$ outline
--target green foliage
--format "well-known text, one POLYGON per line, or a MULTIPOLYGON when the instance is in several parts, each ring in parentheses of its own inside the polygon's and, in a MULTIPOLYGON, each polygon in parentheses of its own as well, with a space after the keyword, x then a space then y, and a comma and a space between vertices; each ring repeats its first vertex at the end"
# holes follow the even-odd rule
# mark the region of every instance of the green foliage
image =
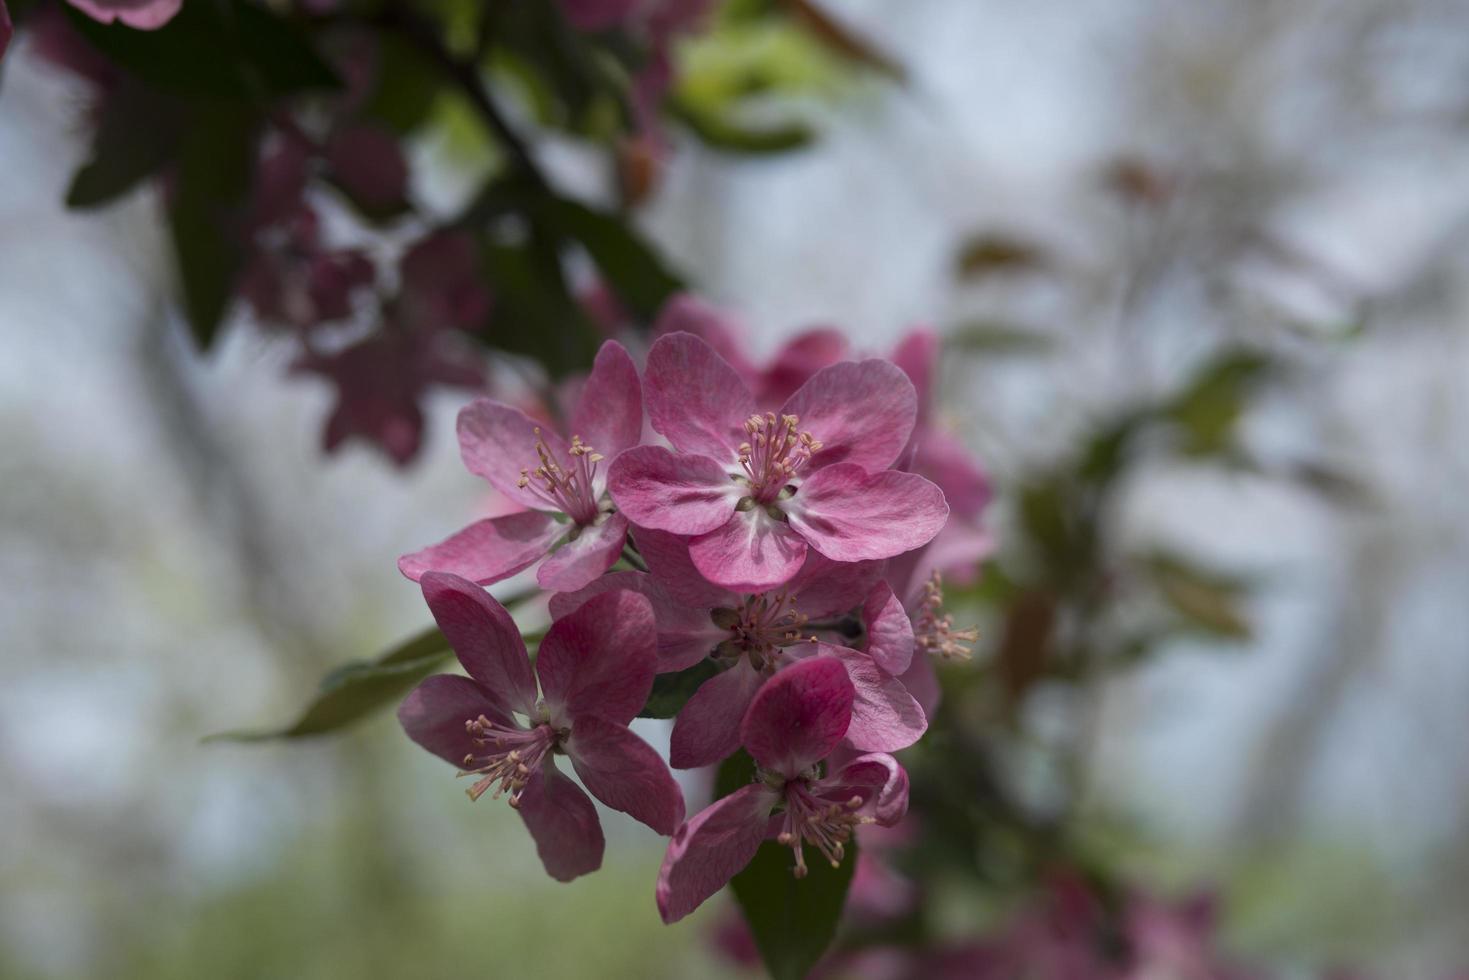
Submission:
POLYGON ((177 100, 156 94, 130 80, 123 80, 109 96, 108 111, 102 114, 93 137, 91 154, 87 163, 77 171, 67 192, 66 203, 69 208, 89 209, 108 204, 135 188, 175 159, 186 117, 185 107, 177 100))
POLYGON ((668 298, 682 288, 681 280, 668 269, 661 257, 637 232, 626 218, 563 198, 552 198, 547 202, 544 213, 548 225, 581 245, 592 258, 606 281, 629 311, 641 318, 652 318, 668 298))
POLYGON ((399 700, 407 691, 449 659, 451 652, 447 640, 437 628, 430 628, 373 661, 355 662, 338 668, 324 677, 313 700, 293 724, 277 730, 228 732, 210 736, 207 740, 240 741, 250 742, 325 734, 344 728, 399 700))
POLYGON ((695 665, 682 671, 657 675, 646 704, 639 713, 639 717, 667 719, 675 716, 704 682, 719 674, 719 668, 713 660, 706 658, 695 665))
POLYGON ((806 861, 810 872, 800 880, 793 875, 793 851, 770 840, 762 844, 751 864, 732 879, 731 886, 768 971, 775 980, 802 980, 816 965, 833 940, 858 858, 855 840, 847 845, 844 860, 834 869, 815 851, 807 847, 806 861))

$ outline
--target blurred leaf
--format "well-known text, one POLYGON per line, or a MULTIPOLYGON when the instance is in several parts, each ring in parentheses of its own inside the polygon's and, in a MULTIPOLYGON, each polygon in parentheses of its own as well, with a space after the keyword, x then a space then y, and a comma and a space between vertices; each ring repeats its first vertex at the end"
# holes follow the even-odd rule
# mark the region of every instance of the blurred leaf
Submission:
POLYGON ((1028 533, 1052 559, 1063 558, 1073 551, 1073 537, 1066 490, 1059 476, 1029 484, 1020 488, 1019 503, 1020 517, 1028 533))
POLYGON ((1231 639, 1246 640, 1252 636, 1252 626, 1240 607, 1242 598, 1248 587, 1246 580, 1204 570, 1176 555, 1159 552, 1145 557, 1145 564, 1161 595, 1173 610, 1189 622, 1209 633, 1231 639))
MULTIPOLYGON (((588 119, 601 96, 611 97, 609 80, 597 70, 597 61, 585 39, 567 27, 556 3, 512 3, 501 5, 497 13, 496 37, 502 49, 522 64, 533 67, 537 79, 545 84, 547 93, 553 93, 559 113, 546 121, 575 127, 588 119)), ((540 100, 541 108, 551 109, 550 101, 540 100)))
POLYGON ((997 322, 980 321, 962 324, 947 335, 947 343, 953 348, 961 351, 1003 356, 1012 355, 1031 355, 1045 353, 1055 348, 1055 339, 1049 335, 1027 328, 997 322))
POLYGON ((1010 705, 1017 705, 1033 685, 1048 672, 1053 658, 1053 640, 1057 616, 1057 598, 1047 590, 1033 590, 1023 594, 1013 601, 1006 615, 995 659, 995 666, 1010 705))
POLYGON ((786 0, 786 6, 799 23, 824 46, 841 57, 877 71, 897 81, 903 81, 906 76, 905 68, 871 42, 854 32, 832 16, 814 0, 786 0))
POLYGON ((638 717, 666 719, 674 717, 704 682, 720 672, 717 664, 712 659, 706 658, 694 666, 681 671, 657 675, 646 704, 639 713, 638 717))
POLYGON ((113 62, 148 84, 192 98, 225 98, 246 101, 316 89, 338 88, 338 77, 316 53, 306 35, 265 8, 242 0, 226 2, 192 2, 184 4, 178 14, 163 27, 153 31, 138 31, 117 22, 105 26, 68 5, 62 5, 74 28, 113 62))
POLYGON ((571 200, 557 199, 550 204, 548 219, 564 235, 579 242, 595 261, 606 283, 628 309, 639 316, 652 319, 670 296, 682 289, 683 283, 666 266, 662 259, 625 219, 571 200))
POLYGON ((1077 472, 1085 479, 1100 485, 1106 485, 1123 470, 1129 459, 1129 452, 1137 435, 1141 432, 1143 425, 1153 417, 1153 413, 1146 409, 1139 409, 1125 414, 1098 430, 1087 443, 1081 457, 1077 472))
POLYGON ((798 880, 793 873, 793 851, 771 840, 763 843, 752 862, 731 880, 731 887, 766 966, 774 980, 800 980, 808 975, 832 942, 858 858, 856 840, 846 843, 844 858, 835 869, 816 851, 807 848, 806 862, 810 872, 798 880))
POLYGON ((316 696, 293 725, 277 730, 225 732, 209 736, 205 741, 257 741, 318 735, 338 730, 397 702, 410 689, 449 658, 452 652, 443 634, 436 628, 430 628, 375 660, 350 663, 333 670, 323 678, 316 696))
POLYGON ((1290 477, 1313 491, 1323 495, 1336 504, 1353 507, 1371 507, 1377 503, 1376 497, 1368 486, 1351 474, 1320 462, 1300 461, 1288 469, 1290 477))
POLYGON ((183 144, 176 181, 170 196, 168 217, 179 267, 185 311, 192 334, 201 350, 209 350, 229 303, 244 254, 238 227, 239 211, 248 191, 255 144, 255 121, 245 110, 222 107, 199 116, 189 131, 183 144))
POLYGON ((184 124, 184 113, 180 104, 150 91, 130 80, 124 80, 109 94, 94 133, 90 159, 74 175, 66 197, 67 207, 77 209, 89 209, 109 203, 133 189, 160 170, 175 157, 184 124))
POLYGON ((987 232, 973 236, 962 245, 956 259, 956 272, 961 278, 972 279, 995 273, 1038 269, 1048 265, 1047 256, 1038 246, 1003 234, 987 232))
POLYGON ((495 294, 495 312, 488 343, 497 348, 528 356, 540 364, 554 380, 591 366, 601 339, 598 329, 568 293, 555 247, 544 240, 533 240, 519 245, 489 244, 482 250, 487 277, 495 294))
POLYGON ((814 132, 804 123, 796 122, 762 128, 745 127, 726 116, 721 117, 678 100, 671 100, 667 107, 669 114, 687 126, 693 134, 710 147, 727 152, 756 155, 778 154, 804 148, 814 141, 814 132))
POLYGON ((1248 351, 1234 351, 1225 353, 1205 364, 1165 409, 1165 417, 1181 426, 1183 438, 1182 450, 1189 455, 1205 455, 1221 452, 1230 447, 1237 421, 1242 414, 1249 396, 1265 378, 1272 365, 1264 355, 1248 351))
POLYGON ((755 781, 757 777, 756 766, 752 757, 742 748, 722 763, 718 768, 715 781, 715 799, 723 798, 738 789, 755 781))
POLYGON ((381 34, 380 39, 376 83, 363 108, 364 114, 381 122, 400 134, 411 133, 428 121, 443 86, 443 75, 419 49, 394 34, 381 34))

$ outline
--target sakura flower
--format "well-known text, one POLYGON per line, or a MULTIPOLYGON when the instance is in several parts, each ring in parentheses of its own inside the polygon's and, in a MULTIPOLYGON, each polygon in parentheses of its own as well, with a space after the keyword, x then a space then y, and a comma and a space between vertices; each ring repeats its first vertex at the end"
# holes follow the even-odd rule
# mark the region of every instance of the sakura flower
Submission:
POLYGON ((586 794, 557 769, 555 756, 567 757, 588 791, 608 806, 627 813, 662 834, 671 834, 685 816, 682 795, 659 754, 626 727, 647 699, 655 671, 651 608, 645 598, 625 591, 601 595, 553 625, 541 643, 533 669, 522 638, 504 607, 473 583, 452 574, 427 573, 420 583, 431 611, 469 676, 438 675, 425 679, 404 701, 397 715, 405 731, 417 744, 476 778, 467 791, 470 798, 507 795, 533 837, 546 871, 563 882, 600 868, 605 843, 596 811, 586 794))
POLYGON ((542 561, 536 580, 547 590, 573 591, 586 586, 614 564, 624 547, 629 522, 603 496, 606 479, 601 462, 638 443, 642 427, 642 395, 636 369, 626 350, 614 341, 604 342, 572 413, 569 440, 511 406, 480 398, 459 413, 458 428, 461 454, 467 468, 527 510, 477 521, 440 543, 400 558, 399 569, 414 581, 430 570, 447 570, 484 585, 504 579, 542 561))
POLYGON ((752 860, 771 827, 771 817, 779 811, 777 842, 793 851, 795 877, 807 875, 805 847, 809 844, 832 866, 839 866, 855 828, 873 821, 891 827, 907 812, 908 782, 905 771, 889 754, 866 754, 831 772, 822 765, 842 741, 851 718, 854 690, 841 665, 832 659, 813 658, 780 672, 753 700, 740 728, 743 744, 757 764, 757 781, 713 803, 679 828, 668 847, 657 884, 656 899, 662 917, 668 924, 683 918, 721 888, 752 860))
POLYGON ((182 6, 182 0, 68 0, 72 5, 94 19, 105 24, 117 21, 135 29, 152 30, 162 27, 178 13, 182 6))
POLYGON ((709 584, 692 565, 687 544, 676 536, 639 528, 635 540, 651 572, 614 572, 575 593, 560 593, 551 600, 552 616, 566 615, 596 593, 628 587, 648 596, 654 610, 661 672, 684 670, 709 657, 721 671, 702 683, 677 715, 671 737, 670 762, 676 768, 694 768, 723 760, 740 748, 739 722, 757 691, 777 672, 801 660, 819 656, 835 659, 846 669, 857 694, 847 741, 861 751, 895 751, 917 742, 928 726, 920 704, 869 653, 815 638, 817 628, 836 637, 835 624, 858 626, 857 620, 845 616, 861 603, 877 579, 879 562, 835 563, 812 551, 791 583, 774 592, 741 595, 709 584))
POLYGON ((615 461, 609 473, 610 489, 619 509, 636 525, 688 536, 694 564, 709 582, 739 592, 763 592, 787 582, 800 568, 810 549, 839 562, 888 558, 928 543, 943 525, 948 511, 940 489, 920 476, 888 470, 911 435, 917 400, 911 382, 893 364, 879 360, 839 363, 820 370, 784 403, 779 413, 758 414, 752 394, 731 366, 704 341, 686 332, 661 336, 649 353, 645 379, 651 423, 679 452, 649 445, 630 450, 615 461))

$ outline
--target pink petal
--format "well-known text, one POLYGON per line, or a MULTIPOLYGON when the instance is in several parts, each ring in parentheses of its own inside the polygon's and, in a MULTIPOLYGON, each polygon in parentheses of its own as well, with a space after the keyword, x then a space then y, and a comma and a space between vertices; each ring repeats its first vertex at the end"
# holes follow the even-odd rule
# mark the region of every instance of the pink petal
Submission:
POLYGON ((785 584, 800 570, 808 551, 806 542, 784 522, 774 519, 761 508, 757 507, 747 511, 734 513, 722 527, 691 539, 690 557, 702 576, 711 583, 738 593, 758 593, 785 584))
POLYGON ((594 805, 582 790, 558 771, 553 760, 548 759, 541 769, 531 777, 520 798, 517 810, 536 843, 537 851, 548 874, 564 883, 601 867, 605 842, 594 805))
POLYGON ((668 594, 682 604, 705 611, 718 607, 731 607, 738 603, 739 597, 727 590, 708 582, 698 571, 689 554, 688 539, 682 536, 639 526, 632 533, 642 557, 649 567, 650 572, 668 594))
POLYGON ((505 608, 480 587, 456 575, 432 570, 421 577, 420 585, 431 612, 467 672, 509 710, 529 715, 536 701, 536 687, 526 648, 519 631, 505 608))
POLYGON ((750 701, 761 686, 764 678, 743 658, 732 667, 703 683, 676 717, 671 736, 669 759, 673 768, 690 769, 719 762, 735 753, 740 748, 740 725, 750 701))
POLYGON ((572 417, 571 433, 580 437, 609 460, 640 441, 643 425, 642 387, 635 364, 623 346, 610 340, 603 343, 581 393, 572 417))
POLYGON ((13 35, 13 25, 3 0, 0 0, 0 58, 3 58, 6 49, 13 35))
POLYGON ((878 561, 850 562, 835 562, 811 548, 808 552, 803 566, 787 585, 787 590, 795 594, 797 607, 802 614, 812 618, 820 618, 850 611, 861 603, 882 575, 884 564, 878 561))
POLYGON ((740 728, 741 740, 760 768, 794 777, 828 756, 842 740, 852 719, 854 690, 847 671, 838 659, 813 656, 780 671, 758 691, 752 700, 740 728))
POLYGON ((932 717, 942 700, 942 689, 934 665, 929 657, 920 655, 913 658, 909 668, 897 678, 903 686, 919 705, 924 713, 925 717, 932 717))
POLYGON ((633 524, 683 535, 703 534, 726 523, 745 492, 718 463, 706 456, 673 453, 658 446, 640 446, 620 454, 609 469, 609 488, 615 504, 633 524))
POLYGON ((518 409, 487 399, 478 399, 460 411, 457 424, 461 455, 467 469, 486 480, 500 492, 525 507, 537 510, 551 509, 549 504, 529 488, 519 487, 521 470, 533 470, 540 465, 536 447, 538 437, 549 448, 558 463, 564 466, 568 458, 565 443, 558 434, 532 420, 518 409))
POLYGON ((896 676, 908 669, 913 656, 915 641, 912 623, 901 601, 884 581, 875 585, 863 604, 862 619, 867 635, 865 651, 884 672, 896 676))
POLYGON ((594 596, 622 589, 628 589, 648 597, 653 609, 657 632, 658 654, 657 673, 668 673, 692 667, 705 657, 728 633, 713 624, 706 608, 691 607, 674 599, 652 575, 638 571, 620 571, 603 575, 579 591, 557 593, 551 597, 549 604, 551 615, 556 619, 566 616, 594 596))
POLYGON ((818 470, 800 484, 795 496, 782 505, 793 529, 826 557, 840 561, 888 558, 921 546, 933 539, 946 522, 949 511, 939 488, 921 477, 895 470, 870 474, 854 464, 839 464, 818 470))
POLYGON ((670 298, 660 311, 653 328, 654 335, 659 337, 680 332, 690 333, 706 341, 743 379, 754 379, 757 373, 754 366, 745 355, 740 344, 740 338, 749 332, 733 315, 691 294, 683 293, 670 298))
POLYGON ((600 523, 573 529, 575 537, 567 540, 551 554, 538 570, 537 581, 542 588, 549 590, 573 591, 584 587, 616 563, 626 542, 628 523, 624 515, 614 513, 604 516, 600 523))
POLYGON ((481 585, 488 585, 512 576, 545 556, 556 539, 565 530, 548 515, 534 511, 525 511, 477 521, 435 545, 401 557, 397 565, 404 576, 416 582, 429 571, 449 572, 481 585))
POLYGON ((910 437, 916 419, 917 403, 913 385, 898 367, 885 360, 870 359, 833 364, 819 371, 786 402, 780 413, 799 416, 801 429, 810 432, 823 446, 808 465, 822 467, 837 463, 853 463, 873 471, 884 470, 896 460, 910 437))
POLYGON ((846 800, 857 794, 864 802, 861 812, 874 817, 881 826, 893 826, 905 815, 908 807, 909 781, 905 770, 890 754, 874 753, 861 756, 853 760, 834 775, 822 781, 821 795, 836 800, 846 800))
POLYGON ((106 24, 118 20, 130 27, 142 30, 153 30, 161 27, 174 17, 181 8, 182 0, 69 0, 72 5, 94 19, 106 24))
POLYGON ((986 528, 969 525, 951 519, 928 545, 892 558, 887 563, 884 577, 912 610, 924 595, 924 587, 935 571, 961 582, 971 580, 978 571, 979 564, 994 550, 994 537, 986 528))
POLYGON ((782 404, 818 371, 845 358, 849 347, 847 337, 838 330, 826 328, 806 331, 787 342, 769 360, 756 391, 758 406, 773 408, 782 404))
POLYGON ((673 333, 660 337, 650 348, 644 375, 644 389, 651 425, 682 452, 703 454, 721 461, 733 461, 744 438, 743 422, 755 412, 755 401, 739 374, 703 340, 689 333, 673 333))
POLYGON ((860 752, 893 752, 916 743, 927 729, 927 718, 918 703, 897 679, 883 672, 868 655, 848 648, 819 642, 818 653, 822 655, 803 662, 823 661, 840 663, 845 669, 854 691, 849 728, 846 732, 846 741, 860 752))
POLYGON ((596 714, 612 722, 628 723, 644 705, 651 689, 657 665, 655 626, 652 608, 647 598, 627 590, 596 596, 553 624, 540 645, 536 665, 542 691, 554 721, 575 720, 585 714, 596 714))
POLYGON ((404 204, 408 180, 408 168, 399 143, 393 133, 382 125, 358 123, 338 128, 330 136, 325 149, 325 159, 332 174, 351 199, 370 211, 384 211, 404 204))
POLYGON ((987 475, 964 445, 952 435, 939 429, 925 427, 917 431, 915 451, 909 469, 923 476, 940 487, 955 515, 971 521, 977 521, 993 496, 993 491, 987 475))
POLYGON ((663 835, 672 835, 683 820, 685 811, 682 793, 663 760, 654 749, 624 726, 607 721, 595 715, 584 715, 576 719, 566 750, 582 783, 591 794, 608 806, 626 813, 663 835))
POLYGON ((914 386, 918 403, 920 421, 926 417, 936 395, 935 375, 938 365, 941 342, 937 333, 927 327, 918 327, 909 332, 894 349, 891 359, 908 377, 914 386))
POLYGON ((466 756, 480 753, 481 749, 466 730, 466 723, 484 715, 497 724, 512 726, 513 722, 500 705, 474 680, 459 675, 441 674, 428 677, 409 693, 398 709, 397 717, 405 732, 413 742, 457 767, 463 767, 466 756))
POLYGON ((763 784, 753 784, 744 787, 710 805, 681 827, 671 840, 660 871, 656 891, 658 908, 665 923, 673 923, 683 918, 723 887, 753 859, 765 837, 769 815, 779 796, 763 784))

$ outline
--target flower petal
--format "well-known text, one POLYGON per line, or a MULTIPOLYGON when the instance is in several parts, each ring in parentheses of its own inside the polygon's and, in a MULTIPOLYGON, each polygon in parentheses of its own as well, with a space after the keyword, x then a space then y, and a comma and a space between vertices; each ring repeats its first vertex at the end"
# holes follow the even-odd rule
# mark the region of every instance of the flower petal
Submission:
POLYGON ((897 679, 883 672, 869 655, 848 648, 819 642, 816 660, 835 660, 844 666, 854 690, 850 726, 846 733, 846 741, 856 749, 867 752, 893 752, 916 743, 927 729, 927 718, 918 703, 897 679))
POLYGON ((758 373, 741 348, 739 338, 748 335, 748 330, 734 315, 692 294, 682 292, 666 301, 653 326, 653 334, 657 337, 682 332, 692 334, 707 342, 742 378, 753 379, 758 373))
POLYGON ((681 451, 706 455, 722 462, 732 462, 744 437, 743 423, 756 411, 754 399, 742 378, 706 341, 690 333, 677 332, 661 336, 650 349, 644 374, 644 390, 651 425, 681 451))
POLYGON ((829 755, 842 740, 852 719, 854 688, 841 661, 828 657, 812 657, 781 670, 758 691, 752 700, 740 728, 742 743, 761 768, 794 777, 829 755))
POLYGON ((633 524, 683 535, 696 535, 712 531, 727 522, 737 503, 746 493, 745 488, 733 481, 723 467, 707 456, 674 453, 659 446, 641 446, 621 453, 609 469, 609 489, 617 506, 633 524))
POLYGON ((484 715, 497 724, 512 726, 513 722, 500 705, 475 680, 455 674, 441 674, 428 677, 412 690, 399 707, 397 717, 406 734, 418 745, 457 767, 462 768, 466 757, 480 751, 474 739, 466 730, 466 723, 484 715))
POLYGON ((855 794, 863 799, 862 813, 873 816, 882 826, 893 826, 904 816, 908 808, 909 781, 905 770, 892 756, 884 753, 872 753, 855 758, 833 776, 827 777, 820 789, 821 796, 844 802, 855 794))
POLYGON ((529 715, 536 701, 536 687, 526 648, 519 631, 505 608, 480 587, 455 574, 432 571, 421 576, 420 585, 431 613, 467 672, 486 689, 487 694, 510 710, 529 715))
POLYGON ((914 608, 924 595, 926 584, 937 570, 946 577, 952 576, 961 583, 970 580, 977 574, 979 565, 994 549, 994 537, 988 529, 950 520, 928 545, 897 556, 887 562, 884 577, 909 608, 914 608))
POLYGON ((763 677, 746 660, 742 659, 732 667, 705 681, 687 702, 676 718, 671 735, 669 757, 672 767, 682 769, 695 768, 719 762, 735 753, 740 748, 740 724, 752 699, 763 682, 763 677))
POLYGON ((612 513, 599 523, 577 529, 574 538, 569 539, 554 551, 538 569, 536 582, 546 590, 573 591, 587 585, 617 562, 626 541, 628 522, 622 514, 612 513))
POLYGON ((896 676, 907 670, 913 657, 915 639, 912 623, 901 601, 885 582, 877 582, 863 603, 862 618, 867 638, 865 651, 884 672, 896 676))
POLYGON ((822 467, 843 462, 856 464, 875 472, 891 466, 907 443, 916 420, 917 402, 913 384, 899 368, 886 360, 869 359, 861 361, 836 363, 817 372, 783 406, 780 413, 798 416, 801 430, 809 431, 824 447, 811 459, 810 467, 822 467))
POLYGON ((709 583, 699 572, 689 553, 689 540, 685 537, 649 528, 638 527, 633 532, 633 538, 651 573, 668 595, 684 605, 705 611, 718 607, 734 606, 740 598, 731 591, 709 583))
POLYGON ((913 657, 910 667, 897 678, 903 686, 923 710, 925 717, 932 717, 942 699, 942 688, 931 657, 918 655, 913 657))
POLYGON ((657 668, 655 624, 651 605, 646 597, 627 590, 594 596, 570 614, 556 621, 540 644, 536 666, 546 704, 551 710, 553 721, 574 720, 585 714, 596 714, 612 722, 627 724, 646 703, 657 668))
POLYGON ((683 820, 685 812, 683 796, 668 767, 653 748, 626 727, 592 715, 582 715, 575 721, 566 750, 582 783, 591 794, 608 806, 626 813, 665 836, 673 834, 683 820))
POLYGON ((787 584, 787 590, 796 595, 796 606, 802 614, 812 618, 818 618, 848 612, 860 605, 884 572, 884 563, 879 561, 837 562, 825 557, 811 548, 800 571, 787 584))
POLYGON ((806 331, 788 341, 770 359, 761 377, 757 392, 757 401, 760 406, 773 408, 783 403, 818 371, 846 357, 849 344, 845 335, 837 329, 820 328, 806 331))
POLYGON ((600 576, 584 588, 573 592, 557 593, 550 598, 549 606, 552 618, 559 619, 569 614, 594 596, 621 589, 628 589, 648 597, 652 606, 656 625, 658 653, 657 673, 668 673, 692 667, 705 657, 728 633, 715 625, 709 617, 707 608, 691 607, 674 599, 651 574, 637 571, 619 571, 600 576))
POLYGON ((908 377, 914 386, 917 398, 920 422, 924 421, 936 395, 934 377, 938 367, 941 341, 937 333, 930 328, 919 327, 912 330, 902 338, 892 352, 891 359, 908 377))
POLYGON ((757 507, 747 511, 737 512, 721 527, 690 540, 690 558, 705 580, 738 593, 757 593, 785 584, 800 570, 808 552, 807 543, 784 522, 774 519, 761 508, 757 507))
POLYGON ((162 27, 181 9, 182 0, 68 0, 71 4, 99 22, 109 24, 117 20, 130 27, 142 30, 153 30, 162 27))
POLYGON ((449 572, 481 585, 488 585, 510 577, 544 557, 563 530, 549 515, 535 511, 524 511, 477 521, 435 545, 401 557, 398 562, 399 569, 409 580, 418 581, 429 571, 449 572))
POLYGON ((923 476, 939 486, 955 515, 969 521, 977 521, 994 494, 988 476, 965 446, 951 434, 935 428, 923 427, 915 433, 914 453, 908 469, 923 476))
POLYGON ((624 347, 616 341, 608 340, 600 348, 572 415, 570 432, 580 438, 609 460, 622 451, 638 444, 642 433, 643 421, 642 387, 636 366, 624 347))
POLYGON ((600 868, 605 846, 605 841, 595 807, 582 789, 557 770, 553 760, 548 759, 541 769, 531 776, 520 797, 517 810, 536 843, 537 852, 548 874, 559 881, 569 881, 600 868))
POLYGON ((794 497, 782 504, 791 526, 811 545, 827 557, 840 561, 888 558, 921 546, 933 539, 947 520, 948 508, 938 487, 921 477, 898 471, 886 471, 870 474, 854 464, 839 464, 818 470, 801 483, 794 497))
POLYGON ((658 908, 665 923, 673 923, 683 918, 723 887, 753 859, 765 837, 770 812, 779 796, 761 783, 743 787, 710 805, 682 826, 671 840, 660 871, 656 891, 658 908))
POLYGON ((559 465, 565 466, 568 459, 566 445, 560 435, 530 418, 518 409, 489 399, 480 398, 462 409, 458 415, 457 430, 463 462, 469 471, 484 479, 506 496, 525 507, 537 510, 549 510, 551 506, 528 487, 520 487, 521 470, 533 470, 540 465, 536 445, 538 438, 550 450, 559 465))

